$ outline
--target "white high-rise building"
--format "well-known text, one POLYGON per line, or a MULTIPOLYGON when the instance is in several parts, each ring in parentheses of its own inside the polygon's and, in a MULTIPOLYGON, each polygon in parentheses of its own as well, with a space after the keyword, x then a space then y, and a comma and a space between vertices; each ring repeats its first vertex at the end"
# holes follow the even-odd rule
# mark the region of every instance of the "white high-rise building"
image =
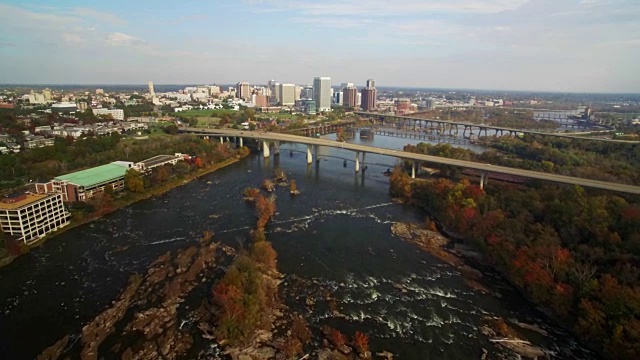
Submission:
POLYGON ((151 97, 155 96, 154 85, 152 81, 149 81, 148 84, 148 90, 151 97))
POLYGON ((313 83, 314 95, 314 99, 316 104, 316 108, 318 112, 329 111, 331 110, 331 82, 330 77, 315 77, 313 83))

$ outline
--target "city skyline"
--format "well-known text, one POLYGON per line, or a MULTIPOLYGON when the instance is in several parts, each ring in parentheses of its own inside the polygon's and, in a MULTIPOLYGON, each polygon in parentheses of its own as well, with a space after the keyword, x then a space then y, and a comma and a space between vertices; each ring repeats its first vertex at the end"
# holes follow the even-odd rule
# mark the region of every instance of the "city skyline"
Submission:
POLYGON ((594 0, 564 1, 487 0, 481 3, 468 0, 423 2, 418 0, 409 0, 399 3, 390 1, 330 0, 325 2, 257 0, 208 4, 188 1, 175 5, 161 0, 151 11, 142 4, 117 1, 94 3, 90 8, 78 0, 57 1, 53 6, 48 0, 30 1, 0 1, 0 19, 5 25, 0 31, 0 84, 145 84, 151 79, 156 84, 234 84, 241 80, 254 84, 265 84, 272 78, 285 83, 310 84, 318 73, 330 76, 334 85, 349 81, 361 88, 371 76, 386 87, 472 89, 573 92, 640 92, 640 72, 636 65, 640 60, 640 2, 629 0, 605 1, 594 0))

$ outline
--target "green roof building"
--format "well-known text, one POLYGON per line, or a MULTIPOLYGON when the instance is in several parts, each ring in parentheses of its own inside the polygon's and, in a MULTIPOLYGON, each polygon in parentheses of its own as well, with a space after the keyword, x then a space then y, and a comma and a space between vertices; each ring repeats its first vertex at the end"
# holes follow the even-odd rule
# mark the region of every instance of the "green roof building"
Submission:
POLYGON ((84 170, 63 175, 54 178, 54 181, 63 181, 87 188, 103 184, 109 183, 120 178, 123 178, 128 168, 118 164, 109 163, 109 164, 100 166, 84 170))
POLYGON ((96 167, 55 177, 51 182, 36 184, 36 189, 38 193, 47 193, 58 192, 63 194, 63 198, 65 202, 86 201, 95 195, 104 191, 107 186, 111 187, 115 192, 124 189, 124 177, 127 170, 134 167, 134 164, 130 162, 117 161, 109 164, 96 167))

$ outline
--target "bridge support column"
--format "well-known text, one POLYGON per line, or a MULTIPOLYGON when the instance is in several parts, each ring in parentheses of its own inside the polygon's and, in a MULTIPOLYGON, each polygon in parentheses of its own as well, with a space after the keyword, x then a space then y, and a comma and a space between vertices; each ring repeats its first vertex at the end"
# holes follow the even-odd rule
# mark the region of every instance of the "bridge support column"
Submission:
POLYGON ((314 156, 316 160, 316 163, 319 163, 320 161, 319 157, 318 156, 319 150, 318 145, 314 145, 314 156))
POLYGON ((416 163, 414 160, 412 163, 412 171, 411 178, 414 179, 415 179, 416 173, 416 163))
POLYGON ((311 151, 311 145, 307 145, 307 164, 311 164, 313 160, 313 159, 311 151))
POLYGON ((365 158, 366 152, 363 152, 362 155, 362 159, 361 164, 363 168, 363 172, 364 174, 365 162, 365 158))
POLYGON ((356 152, 355 157, 355 172, 358 173, 360 168, 360 164, 359 159, 360 153, 358 152, 356 152))
POLYGON ((280 154, 280 141, 274 141, 274 152, 273 150, 274 156, 279 156, 280 154))
POLYGON ((224 140, 222 136, 220 136, 220 142, 221 144, 224 143, 224 140))
POLYGON ((483 172, 481 173, 480 182, 480 188, 483 189, 484 189, 485 181, 485 173, 483 172))
POLYGON ((265 158, 268 158, 270 155, 269 144, 265 141, 263 141, 263 154, 265 158))
POLYGON ((239 139, 239 146, 242 147, 243 147, 243 139, 241 136, 239 139))

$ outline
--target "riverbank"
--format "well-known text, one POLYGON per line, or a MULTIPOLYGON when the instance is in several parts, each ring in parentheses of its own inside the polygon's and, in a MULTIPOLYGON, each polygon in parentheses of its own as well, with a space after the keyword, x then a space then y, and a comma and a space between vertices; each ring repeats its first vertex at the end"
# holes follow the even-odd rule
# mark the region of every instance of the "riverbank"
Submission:
POLYGON ((102 217, 140 201, 149 199, 156 196, 161 195, 173 189, 184 185, 196 179, 237 162, 248 155, 245 156, 237 155, 237 157, 228 159, 202 168, 188 174, 180 178, 172 179, 158 186, 151 188, 140 194, 130 193, 123 194, 114 200, 113 204, 106 210, 90 214, 79 221, 70 220, 70 224, 47 235, 31 244, 22 246, 20 255, 12 255, 7 252, 0 253, 0 268, 9 265, 12 261, 21 256, 42 245, 47 241, 57 236, 70 230, 89 223, 102 217))
MULTIPOLYGON (((484 274, 473 266, 480 255, 466 248, 451 244, 451 240, 442 235, 435 227, 431 221, 428 229, 419 224, 411 223, 393 223, 391 227, 391 233, 406 241, 417 246, 422 250, 455 267, 460 273, 465 284, 476 291, 501 297, 498 293, 491 291, 488 286, 482 285, 484 274)), ((533 359, 542 358, 548 358, 550 351, 535 345, 510 326, 501 318, 491 318, 487 317, 481 329, 481 333, 488 337, 489 341, 500 345, 516 353, 521 357, 533 359)), ((546 332, 535 325, 525 324, 517 321, 509 320, 513 324, 522 329, 534 331, 544 336, 546 332)), ((401 284, 393 284, 399 291, 406 292, 405 287, 401 284)), ((481 360, 486 358, 487 350, 483 348, 481 360)))

